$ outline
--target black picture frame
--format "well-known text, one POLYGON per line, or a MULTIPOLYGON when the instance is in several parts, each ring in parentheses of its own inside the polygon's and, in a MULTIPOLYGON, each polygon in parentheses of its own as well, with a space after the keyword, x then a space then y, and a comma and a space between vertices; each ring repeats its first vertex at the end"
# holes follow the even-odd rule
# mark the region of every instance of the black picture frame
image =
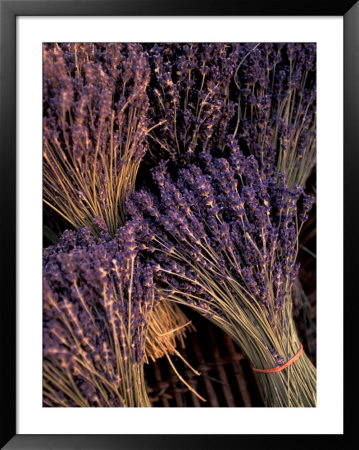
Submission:
MULTIPOLYGON (((205 449, 290 448, 317 448, 324 444, 325 448, 346 449, 352 448, 357 416, 351 407, 356 405, 357 389, 354 382, 358 374, 355 322, 358 316, 356 281, 358 241, 358 200, 355 194, 359 169, 359 78, 359 5, 357 0, 303 0, 299 2, 284 0, 206 0, 10 0, 0 0, 0 194, 0 226, 2 266, 0 271, 2 292, 0 320, 1 346, 1 363, 0 406, 2 414, 0 446, 7 449, 137 449, 205 449), (159 15, 224 16, 344 16, 344 22, 344 224, 344 259, 345 263, 344 282, 346 297, 344 315, 345 324, 344 373, 344 435, 286 435, 284 430, 282 435, 89 435, 16 435, 16 428, 16 110, 16 16, 66 16, 85 16, 130 15, 153 16, 159 15)), ((186 433, 185 424, 179 424, 179 431, 186 433)), ((333 204, 333 214, 337 213, 333 204)))

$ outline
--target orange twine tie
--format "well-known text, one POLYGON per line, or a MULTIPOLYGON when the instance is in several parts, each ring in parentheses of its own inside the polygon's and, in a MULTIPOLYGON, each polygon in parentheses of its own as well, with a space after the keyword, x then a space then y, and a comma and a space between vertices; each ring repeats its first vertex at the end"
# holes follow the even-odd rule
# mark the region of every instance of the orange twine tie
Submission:
POLYGON ((252 369, 256 372, 267 373, 272 373, 279 372, 286 368, 290 365, 294 363, 301 355, 303 351, 303 345, 301 344, 300 348, 297 353, 297 354, 292 357, 292 358, 282 365, 274 368, 266 369, 260 369, 254 368, 252 365, 252 369))

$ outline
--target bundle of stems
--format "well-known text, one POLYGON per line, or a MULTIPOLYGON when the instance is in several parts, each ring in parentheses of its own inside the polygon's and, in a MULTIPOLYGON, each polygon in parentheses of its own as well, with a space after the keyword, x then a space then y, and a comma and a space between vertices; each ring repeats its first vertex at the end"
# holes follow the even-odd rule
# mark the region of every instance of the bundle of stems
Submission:
POLYGON ((143 44, 148 52, 152 76, 148 85, 149 105, 149 117, 153 128, 149 134, 151 145, 149 154, 154 161, 167 158, 176 161, 177 167, 188 163, 201 152, 217 147, 220 151, 224 151, 226 135, 232 134, 245 153, 254 155, 266 170, 276 168, 276 173, 286 173, 289 186, 298 185, 303 187, 315 164, 316 154, 316 44, 308 43, 303 44, 297 43, 278 44, 262 43, 252 44, 214 43, 168 44, 143 44))
MULTIPOLYGON (((282 173, 278 184, 276 177, 263 173, 254 157, 245 157, 231 137, 228 141, 229 159, 212 157, 210 153, 202 153, 202 164, 193 164, 180 171, 175 182, 168 174, 165 165, 161 165, 153 174, 159 191, 159 197, 148 191, 136 192, 129 203, 131 213, 154 261, 153 268, 157 282, 162 286, 163 295, 174 302, 189 306, 211 320, 229 334, 246 354, 255 369, 277 368, 289 361, 301 348, 292 318, 292 288, 298 272, 296 261, 299 231, 313 200, 300 187, 290 188, 282 173)), ((294 363, 280 371, 273 373, 259 373, 258 378, 266 406, 314 406, 316 402, 316 369, 303 352, 294 363)))
MULTIPOLYGON (((125 224, 125 200, 134 189, 140 163, 148 148, 147 136, 150 131, 148 116, 149 105, 146 90, 150 77, 149 66, 146 55, 141 46, 136 44, 48 44, 43 47, 44 67, 44 97, 43 154, 44 202, 75 228, 86 226, 97 236, 105 227, 110 236, 115 236, 119 227, 125 224)), ((159 302, 151 319, 147 342, 146 359, 154 359, 169 354, 176 354, 176 339, 183 343, 189 321, 178 306, 159 302)))
POLYGON ((137 45, 119 46, 106 46, 104 50, 93 44, 84 45, 73 44, 63 49, 56 45, 44 49, 44 201, 75 227, 86 226, 95 231, 92 217, 102 217, 113 236, 125 219, 124 204, 126 197, 134 188, 140 162, 147 149, 148 121, 147 117, 148 103, 146 88, 149 81, 149 70, 146 57, 137 45), (106 59, 104 63, 100 62, 101 57, 106 59))
POLYGON ((146 407, 151 406, 146 392, 144 376, 145 343, 151 311, 156 303, 152 269, 140 262, 135 242, 135 231, 131 225, 126 225, 115 239, 94 239, 88 229, 81 228, 77 233, 67 231, 61 238, 58 245, 47 248, 44 255, 44 335, 43 396, 44 406, 63 406, 146 407))

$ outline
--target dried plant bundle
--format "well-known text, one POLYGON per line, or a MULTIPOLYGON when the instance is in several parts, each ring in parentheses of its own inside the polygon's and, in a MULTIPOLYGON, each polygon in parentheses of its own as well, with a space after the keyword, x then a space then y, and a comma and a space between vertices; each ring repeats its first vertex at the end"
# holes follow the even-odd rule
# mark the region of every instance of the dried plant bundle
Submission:
POLYGON ((43 384, 44 405, 51 406, 149 407, 150 403, 146 391, 144 379, 145 342, 148 330, 149 318, 156 302, 152 271, 149 265, 144 265, 140 262, 135 240, 135 231, 133 225, 129 224, 122 228, 118 237, 111 239, 97 239, 92 236, 89 229, 81 228, 77 233, 69 231, 65 232, 57 246, 50 247, 44 251, 44 324, 43 339, 44 347, 43 384))
POLYGON ((254 155, 266 171, 276 168, 277 174, 285 173, 290 187, 296 184, 303 188, 315 164, 316 152, 316 45, 311 43, 277 44, 266 43, 250 44, 216 43, 208 44, 171 44, 143 44, 148 52, 152 76, 148 88, 150 105, 149 115, 153 128, 149 134, 151 146, 149 153, 154 160, 163 159, 175 160, 178 165, 185 165, 201 152, 215 148, 223 152, 227 135, 231 133, 244 152, 254 155))
POLYGON ((250 48, 241 60, 236 69, 234 76, 234 81, 237 89, 238 103, 236 126, 233 134, 247 151, 254 155, 266 171, 276 168, 277 174, 285 173, 289 187, 298 185, 304 188, 307 180, 311 173, 316 161, 316 44, 309 43, 305 44, 264 44, 258 43, 250 48))
MULTIPOLYGON (((299 351, 300 345, 292 319, 292 287, 297 275, 296 257, 300 224, 306 220, 313 198, 305 194, 299 186, 289 188, 284 174, 279 174, 279 185, 275 176, 264 174, 253 155, 246 158, 230 136, 227 143, 230 154, 228 159, 213 157, 208 151, 201 154, 201 163, 189 165, 180 171, 176 180, 171 179, 164 164, 154 171, 159 197, 148 191, 136 192, 129 203, 129 208, 145 241, 147 250, 154 259, 153 268, 157 282, 162 285, 163 293, 170 300, 191 307, 213 321, 232 337, 246 354, 255 368, 262 369, 277 367, 289 360, 299 351)), ((314 406, 316 401, 316 370, 304 353, 299 360, 280 373, 257 374, 267 406, 314 406)))

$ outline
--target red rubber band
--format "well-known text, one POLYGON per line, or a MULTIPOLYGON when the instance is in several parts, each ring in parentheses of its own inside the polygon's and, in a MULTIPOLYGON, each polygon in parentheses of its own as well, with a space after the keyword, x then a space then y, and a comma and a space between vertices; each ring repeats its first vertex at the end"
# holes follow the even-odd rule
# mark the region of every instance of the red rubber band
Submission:
POLYGON ((274 368, 266 369, 260 369, 254 368, 252 365, 252 369, 256 372, 265 373, 272 373, 279 372, 286 368, 290 365, 294 363, 301 355, 303 351, 303 345, 301 344, 300 348, 296 355, 295 355, 289 360, 284 364, 280 366, 274 368))

